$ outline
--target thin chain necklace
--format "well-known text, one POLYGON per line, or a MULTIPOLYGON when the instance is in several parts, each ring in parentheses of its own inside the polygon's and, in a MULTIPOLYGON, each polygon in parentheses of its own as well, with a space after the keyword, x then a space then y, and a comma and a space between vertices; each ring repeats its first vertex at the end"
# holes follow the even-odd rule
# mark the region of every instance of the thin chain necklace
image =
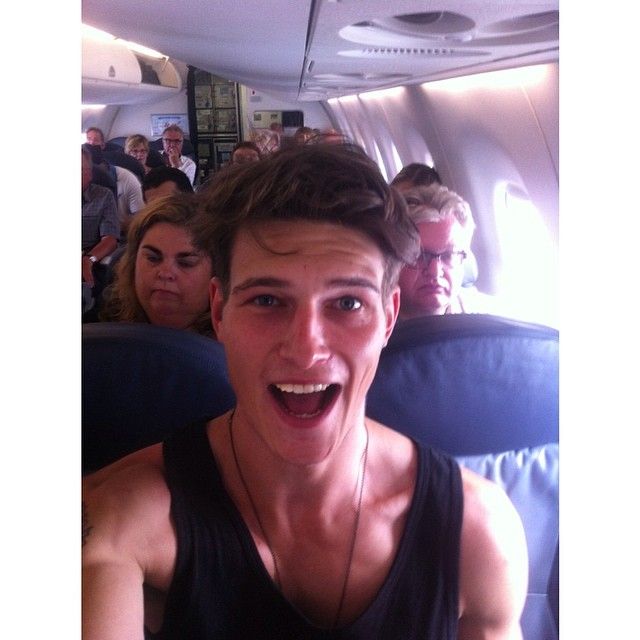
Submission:
MULTIPOLYGON (((336 628, 340 620, 346 596, 347 588, 351 570, 360 518, 368 457, 369 437, 368 427, 365 422, 366 441, 361 460, 361 473, 357 479, 356 490, 359 482, 359 491, 354 524, 341 593, 332 627, 336 628)), ((233 456, 238 475, 249 500, 252 510, 262 535, 266 543, 273 561, 276 585, 282 592, 282 586, 277 557, 260 518, 259 514, 239 464, 238 458, 233 435, 233 420, 235 413, 235 407, 230 414, 228 422, 229 434, 233 456)))

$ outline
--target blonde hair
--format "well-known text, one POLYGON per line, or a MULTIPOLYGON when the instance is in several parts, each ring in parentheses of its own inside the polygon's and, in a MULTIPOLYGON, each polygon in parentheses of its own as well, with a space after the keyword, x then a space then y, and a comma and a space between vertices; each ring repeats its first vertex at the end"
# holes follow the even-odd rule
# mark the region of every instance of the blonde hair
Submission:
POLYGON ((149 150, 149 141, 144 135, 140 134, 134 134, 127 137, 125 141, 124 148, 125 152, 128 153, 132 150, 131 149, 137 146, 142 145, 147 153, 149 150))
POLYGON ((469 204, 455 192, 442 185, 434 183, 428 186, 417 186, 405 191, 403 195, 408 206, 410 217, 416 225, 422 222, 436 222, 451 217, 455 218, 464 230, 468 232, 469 244, 475 228, 475 224, 469 204))

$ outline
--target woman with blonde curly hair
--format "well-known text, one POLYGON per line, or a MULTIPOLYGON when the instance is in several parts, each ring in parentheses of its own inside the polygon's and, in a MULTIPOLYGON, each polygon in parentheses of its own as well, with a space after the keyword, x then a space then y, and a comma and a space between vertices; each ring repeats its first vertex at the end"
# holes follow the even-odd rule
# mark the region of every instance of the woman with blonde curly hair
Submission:
POLYGON ((182 193, 154 201, 133 218, 128 234, 125 251, 115 267, 114 281, 104 293, 105 302, 99 319, 109 321, 144 322, 161 326, 194 331, 200 334, 213 336, 209 304, 209 283, 213 275, 214 248, 205 244, 208 216, 198 209, 195 195, 182 193))
POLYGON ((150 149, 149 141, 143 134, 135 134, 127 137, 124 146, 124 150, 126 154, 133 157, 140 162, 144 169, 145 174, 151 170, 152 166, 147 165, 150 149))

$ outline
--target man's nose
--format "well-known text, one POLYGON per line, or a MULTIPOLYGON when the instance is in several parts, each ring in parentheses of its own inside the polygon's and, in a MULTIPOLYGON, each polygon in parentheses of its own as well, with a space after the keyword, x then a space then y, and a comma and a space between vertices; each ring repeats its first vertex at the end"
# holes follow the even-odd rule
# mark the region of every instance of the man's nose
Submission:
POLYGON ((292 311, 288 327, 283 336, 280 349, 280 355, 302 369, 307 369, 328 359, 330 354, 326 339, 326 329, 321 312, 322 311, 311 306, 299 307, 292 311))
POLYGON ((443 265, 441 260, 439 256, 433 256, 428 262, 425 260, 422 261, 422 270, 427 274, 434 277, 438 277, 442 274, 443 270, 443 265))

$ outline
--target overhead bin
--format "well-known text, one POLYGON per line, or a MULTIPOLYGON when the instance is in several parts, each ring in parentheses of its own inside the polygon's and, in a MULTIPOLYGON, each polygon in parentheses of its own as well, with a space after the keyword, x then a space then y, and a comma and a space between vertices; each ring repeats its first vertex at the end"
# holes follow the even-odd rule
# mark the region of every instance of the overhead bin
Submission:
POLYGON ((98 41, 83 37, 82 44, 82 103, 87 104, 136 104, 155 101, 180 92, 182 88, 182 80, 173 63, 166 58, 156 58, 132 51, 125 44, 115 41, 98 41))

